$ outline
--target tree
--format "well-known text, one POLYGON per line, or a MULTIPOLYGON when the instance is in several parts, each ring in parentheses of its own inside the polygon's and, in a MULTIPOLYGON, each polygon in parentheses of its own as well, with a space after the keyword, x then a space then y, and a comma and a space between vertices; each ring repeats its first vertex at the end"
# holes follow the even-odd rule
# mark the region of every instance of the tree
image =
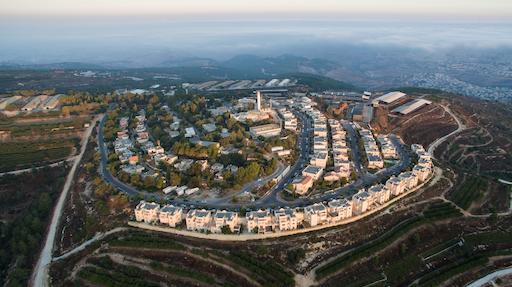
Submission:
POLYGON ((181 177, 178 173, 172 172, 169 179, 169 182, 171 186, 176 186, 180 185, 181 181, 181 177))
POLYGON ((222 234, 232 234, 232 232, 229 226, 225 225, 221 227, 221 230, 222 234))
POLYGON ((135 186, 141 185, 140 184, 140 176, 137 174, 132 174, 130 178, 130 183, 135 186))
POLYGON ((151 176, 146 176, 144 179, 144 188, 149 189, 153 188, 155 185, 155 179, 151 176))

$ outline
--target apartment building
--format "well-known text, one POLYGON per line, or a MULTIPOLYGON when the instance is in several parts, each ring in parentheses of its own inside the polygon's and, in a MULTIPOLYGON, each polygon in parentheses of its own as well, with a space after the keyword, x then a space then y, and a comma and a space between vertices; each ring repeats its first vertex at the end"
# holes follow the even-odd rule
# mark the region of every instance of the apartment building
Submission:
POLYGON ((159 219, 158 214, 159 216, 160 205, 156 203, 142 201, 136 206, 135 211, 135 216, 137 221, 141 222, 150 223, 157 222, 159 219))
POLYGON ((328 213, 332 222, 337 222, 344 219, 348 218, 352 216, 352 202, 346 199, 336 199, 328 202, 328 213))
POLYGON ((396 196, 401 194, 404 192, 407 185, 406 181, 402 178, 394 176, 391 176, 386 182, 386 187, 390 192, 391 195, 396 196))
POLYGON ((411 172, 402 172, 399 176, 405 183, 405 185, 407 189, 412 189, 418 185, 418 177, 414 174, 411 172))
POLYGON ((264 233, 269 232, 273 230, 273 222, 271 214, 269 210, 259 210, 257 211, 251 211, 246 214, 247 226, 249 231, 252 232, 264 234, 264 233))
POLYGON ((308 206, 307 205, 304 209, 304 220, 308 225, 312 227, 323 224, 327 223, 328 219, 327 214, 327 210, 326 206, 322 203, 315 203, 315 204, 308 206))
POLYGON ((297 229, 300 223, 299 216, 298 216, 296 211, 290 208, 281 208, 277 210, 274 210, 274 215, 276 223, 278 230, 282 231, 293 230, 297 229))
POLYGON ((315 182, 317 180, 322 176, 323 172, 323 168, 311 165, 309 165, 302 171, 302 175, 304 176, 308 176, 312 177, 315 182))
POLYGON ((384 185, 380 184, 372 186, 368 189, 368 193, 370 193, 370 195, 376 203, 383 204, 386 202, 390 199, 390 190, 385 187, 384 185))
POLYGON ((372 203, 372 198, 370 194, 365 190, 361 190, 356 194, 352 197, 352 208, 353 214, 358 215, 363 213, 367 211, 371 205, 372 203))
POLYGON ((417 165, 412 169, 413 174, 417 176, 418 180, 422 182, 426 181, 428 178, 430 174, 430 168, 423 166, 417 165))
POLYGON ((315 152, 310 160, 310 164, 317 167, 324 168, 326 167, 329 157, 327 152, 315 152))
POLYGON ((213 224, 211 230, 211 232, 216 233, 221 233, 222 231, 222 227, 227 226, 231 232, 234 232, 239 231, 239 217, 237 212, 234 212, 222 210, 223 211, 217 211, 213 216, 213 224))
POLYGON ((186 222, 187 230, 192 231, 210 231, 210 227, 212 219, 212 212, 208 210, 202 209, 203 210, 192 209, 187 213, 186 218, 186 222))
POLYGON ((160 209, 158 217, 160 222, 160 223, 169 225, 171 227, 175 227, 182 222, 183 208, 174 206, 172 205, 166 205, 160 209))

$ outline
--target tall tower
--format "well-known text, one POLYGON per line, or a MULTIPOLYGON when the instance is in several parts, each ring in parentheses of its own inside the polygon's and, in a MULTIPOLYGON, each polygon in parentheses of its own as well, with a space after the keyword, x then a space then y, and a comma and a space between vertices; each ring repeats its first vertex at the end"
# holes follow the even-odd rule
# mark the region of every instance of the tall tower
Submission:
POLYGON ((256 91, 256 98, 257 96, 256 103, 256 107, 257 111, 261 111, 261 93, 260 91, 256 91))

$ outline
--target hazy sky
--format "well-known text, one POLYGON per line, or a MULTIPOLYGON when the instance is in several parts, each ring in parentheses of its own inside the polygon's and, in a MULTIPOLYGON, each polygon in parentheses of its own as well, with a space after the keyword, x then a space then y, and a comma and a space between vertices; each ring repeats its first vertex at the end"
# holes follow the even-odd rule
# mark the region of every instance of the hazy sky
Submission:
POLYGON ((344 46, 391 47, 421 49, 429 52, 463 47, 474 48, 512 48, 512 0, 27 0, 0 0, 0 62, 45 63, 49 62, 78 61, 101 63, 110 62, 128 62, 137 65, 150 65, 182 57, 203 57, 228 58, 238 54, 279 55, 287 53, 312 57, 326 56, 330 50, 341 53, 344 46))
POLYGON ((177 17, 208 15, 212 17, 219 17, 223 15, 236 15, 241 16, 249 14, 265 17, 272 15, 287 15, 301 17, 319 17, 330 15, 396 17, 417 17, 483 20, 506 20, 512 18, 512 1, 508 0, 313 0, 183 0, 0 0, 0 15, 7 16, 67 16, 71 15, 96 16, 107 15, 123 16, 134 15, 140 16, 163 15, 177 17))

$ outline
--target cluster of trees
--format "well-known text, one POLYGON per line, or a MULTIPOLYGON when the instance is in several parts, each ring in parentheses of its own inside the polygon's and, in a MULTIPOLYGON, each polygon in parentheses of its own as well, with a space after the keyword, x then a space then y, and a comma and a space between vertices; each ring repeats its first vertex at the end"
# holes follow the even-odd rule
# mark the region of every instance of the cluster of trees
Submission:
POLYGON ((4 198, 1 202, 2 210, 13 210, 13 207, 18 207, 14 213, 15 217, 12 221, 0 221, 0 285, 3 285, 9 279, 9 286, 26 286, 31 273, 32 267, 37 257, 40 245, 43 241, 45 231, 48 218, 52 209, 53 203, 62 187, 67 170, 62 167, 42 169, 28 174, 13 176, 6 176, 0 177, 0 184, 6 190, 19 190, 19 196, 4 198), (11 270, 8 266, 14 266, 11 270), (32 195, 26 193, 30 191, 32 195))
POLYGON ((190 144, 189 142, 181 141, 182 142, 177 142, 173 145, 171 149, 174 154, 179 156, 183 156, 196 159, 216 158, 218 154, 218 148, 213 145, 208 146, 210 147, 205 147, 197 145, 190 144))

